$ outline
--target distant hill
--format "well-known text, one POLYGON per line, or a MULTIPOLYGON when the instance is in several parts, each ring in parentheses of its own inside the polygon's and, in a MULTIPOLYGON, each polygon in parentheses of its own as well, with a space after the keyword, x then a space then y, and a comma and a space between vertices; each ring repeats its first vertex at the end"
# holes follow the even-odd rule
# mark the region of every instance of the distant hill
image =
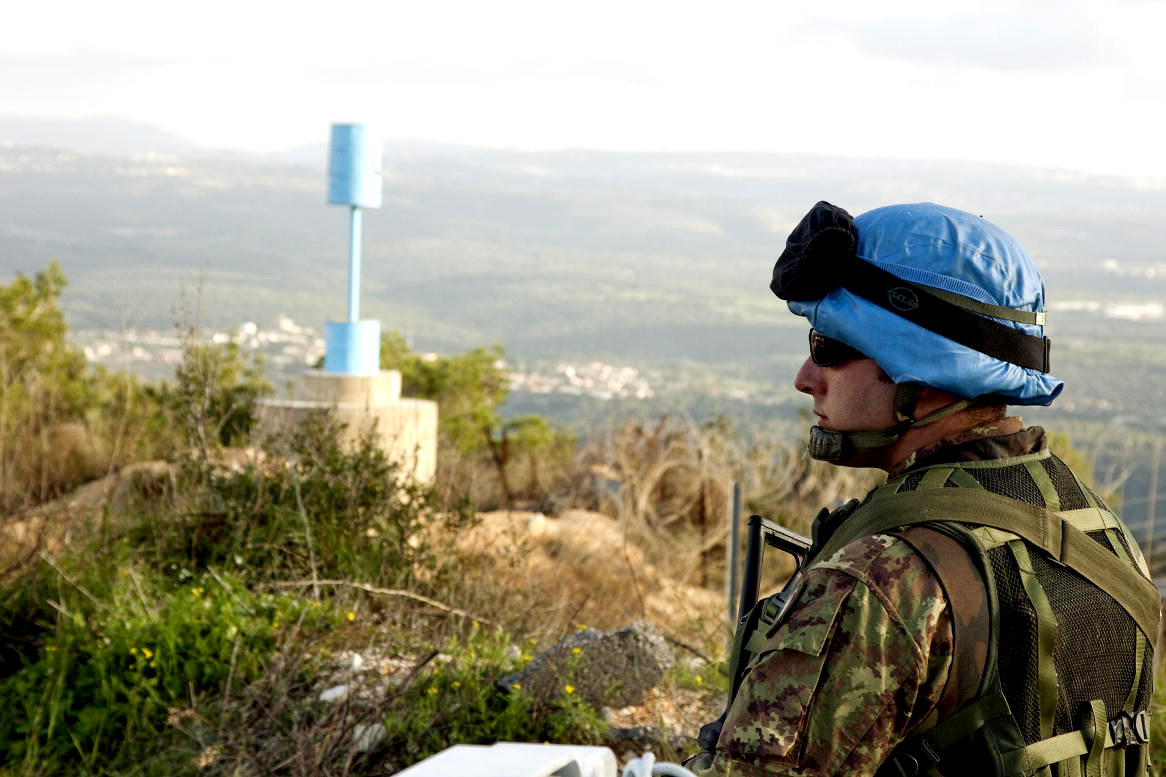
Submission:
MULTIPOLYGON (((420 350, 452 351, 499 341, 519 360, 595 359, 671 367, 691 377, 734 375, 766 385, 802 359, 805 329, 767 290, 768 275, 788 231, 814 202, 824 198, 856 212, 890 202, 933 200, 981 213, 1019 236, 1046 273, 1052 302, 1082 302, 1077 311, 1053 314, 1054 368, 1073 382, 1064 406, 1166 419, 1166 326, 1161 320, 1129 321, 1105 317, 1102 302, 1154 304, 1166 301, 1166 235, 1160 228, 1166 185, 1111 177, 958 162, 871 160, 783 154, 514 152, 417 143, 386 145, 384 208, 365 215, 363 314, 407 333, 420 350), (1124 372, 1125 390, 1115 400, 1112 376, 1124 372)), ((178 143, 152 157, 117 154, 106 151, 61 153, 42 144, 0 146, 0 277, 37 270, 56 257, 71 280, 64 302, 74 328, 170 327, 184 304, 220 328, 251 320, 270 325, 280 312, 314 325, 345 315, 347 230, 345 209, 325 205, 324 145, 264 157, 231 156, 178 143)), ((121 124, 123 145, 140 129, 140 150, 165 148, 166 133, 121 124)), ((99 122, 66 124, 37 137, 75 139, 78 128, 90 127, 88 142, 99 142, 99 122)))
POLYGON ((145 123, 110 117, 70 119, 51 119, 0 115, 0 144, 53 148, 85 153, 115 154, 127 156, 150 153, 192 155, 200 152, 198 146, 174 134, 145 123))

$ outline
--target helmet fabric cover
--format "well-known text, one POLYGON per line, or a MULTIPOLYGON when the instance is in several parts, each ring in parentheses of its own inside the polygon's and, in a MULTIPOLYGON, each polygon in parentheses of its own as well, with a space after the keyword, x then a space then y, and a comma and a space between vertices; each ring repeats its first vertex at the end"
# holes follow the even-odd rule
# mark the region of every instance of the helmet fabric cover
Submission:
MULTIPOLYGON (((972 214, 928 202, 879 208, 855 217, 858 257, 906 281, 963 295, 984 303, 1032 312, 1044 311, 1044 286, 1042 277, 1024 248, 1001 228, 972 214)), ((790 312, 807 317, 813 328, 870 356, 897 383, 918 383, 939 388, 963 397, 997 395, 1016 405, 1049 405, 1060 392, 1064 383, 1051 375, 993 358, 917 325, 839 286, 818 300, 788 302, 790 312)), ((1043 326, 993 319, 1030 335, 1042 336, 1043 326)))

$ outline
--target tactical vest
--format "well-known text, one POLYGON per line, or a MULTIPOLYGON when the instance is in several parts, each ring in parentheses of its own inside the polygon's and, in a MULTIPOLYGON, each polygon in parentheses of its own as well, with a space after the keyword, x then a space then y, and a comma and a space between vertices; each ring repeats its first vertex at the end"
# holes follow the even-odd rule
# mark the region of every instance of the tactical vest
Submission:
MULTIPOLYGON (((1044 450, 1011 458, 937 464, 908 471, 819 522, 826 527, 805 567, 862 537, 888 532, 905 540, 928 561, 945 590, 952 615, 955 656, 937 710, 902 742, 879 770, 878 777, 972 777, 1142 777, 1148 765, 1148 709, 1152 692, 1153 650, 1162 602, 1130 530, 1054 455, 1044 450)), ((733 658, 738 667, 782 621, 781 602, 762 601, 740 627, 733 658)), ((735 694, 744 671, 735 672, 730 694, 735 694)))

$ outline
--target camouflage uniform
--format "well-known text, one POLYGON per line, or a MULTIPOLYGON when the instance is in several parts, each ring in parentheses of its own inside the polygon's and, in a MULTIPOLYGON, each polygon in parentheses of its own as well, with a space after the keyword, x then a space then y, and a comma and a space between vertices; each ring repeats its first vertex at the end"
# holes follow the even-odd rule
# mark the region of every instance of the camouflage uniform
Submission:
MULTIPOLYGON (((689 765, 701 777, 772 777, 776 775, 873 775, 894 748, 914 729, 933 718, 953 661, 952 614, 941 584, 927 562, 907 542, 891 534, 879 534, 854 541, 828 559, 813 565, 804 575, 804 587, 794 602, 787 619, 772 633, 748 671, 722 728, 715 758, 698 758, 689 765)), ((940 460, 993 459, 1033 452, 1044 447, 1044 434, 1037 427, 1018 434, 1020 419, 1009 418, 993 427, 979 429, 919 452, 914 467, 940 460)))

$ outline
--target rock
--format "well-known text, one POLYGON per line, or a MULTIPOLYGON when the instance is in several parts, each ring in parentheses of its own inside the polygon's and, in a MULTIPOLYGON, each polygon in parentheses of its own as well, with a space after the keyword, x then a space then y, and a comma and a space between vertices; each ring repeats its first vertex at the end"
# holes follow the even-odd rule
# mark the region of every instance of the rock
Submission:
POLYGON ((658 754, 671 752, 680 754, 691 752, 695 749, 689 737, 655 726, 638 726, 630 727, 608 726, 603 733, 601 743, 614 752, 619 761, 625 763, 649 751, 658 754))
POLYGON ((385 727, 383 723, 378 722, 369 724, 359 723, 353 726, 352 737, 355 749, 359 752, 368 752, 378 745, 386 736, 385 727))
POLYGON ((324 689, 319 695, 319 700, 323 702, 335 702, 347 699, 349 688, 348 684, 343 684, 324 689))
POLYGON ((587 629, 561 641, 536 657, 524 669, 501 680, 500 684, 507 689, 517 685, 542 703, 552 703, 567 693, 573 693, 595 707, 622 707, 642 703, 648 691, 662 682, 666 670, 673 665, 675 658, 665 639, 649 623, 638 621, 618 631, 604 632, 587 629))

